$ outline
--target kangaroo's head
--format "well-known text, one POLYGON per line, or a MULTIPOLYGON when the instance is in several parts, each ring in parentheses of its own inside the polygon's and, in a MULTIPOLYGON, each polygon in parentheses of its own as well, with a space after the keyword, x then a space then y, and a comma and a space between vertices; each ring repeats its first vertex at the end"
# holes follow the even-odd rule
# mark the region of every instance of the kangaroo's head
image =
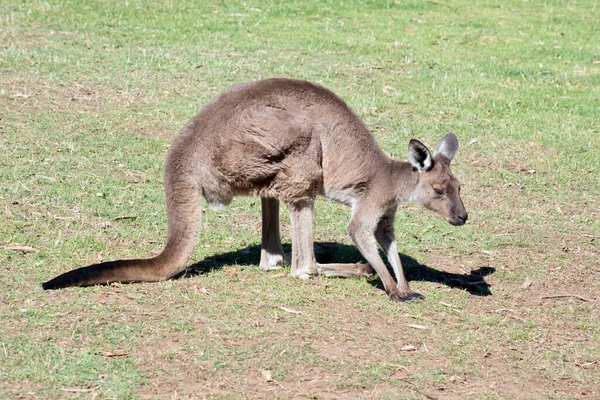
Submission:
POLYGON ((427 147, 417 140, 410 140, 408 152, 409 160, 418 175, 418 181, 410 199, 441 215, 451 224, 457 226, 463 225, 467 220, 468 215, 460 196, 460 185, 458 181, 451 173, 450 164, 458 150, 458 139, 453 133, 448 133, 438 142, 432 155, 427 147))

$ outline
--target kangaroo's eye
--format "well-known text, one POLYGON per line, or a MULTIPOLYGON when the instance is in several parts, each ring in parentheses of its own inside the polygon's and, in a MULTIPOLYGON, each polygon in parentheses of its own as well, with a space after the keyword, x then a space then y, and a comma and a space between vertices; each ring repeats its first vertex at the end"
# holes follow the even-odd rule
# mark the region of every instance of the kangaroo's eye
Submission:
POLYGON ((440 196, 443 195, 443 190, 438 188, 433 188, 434 191, 436 195, 440 196))

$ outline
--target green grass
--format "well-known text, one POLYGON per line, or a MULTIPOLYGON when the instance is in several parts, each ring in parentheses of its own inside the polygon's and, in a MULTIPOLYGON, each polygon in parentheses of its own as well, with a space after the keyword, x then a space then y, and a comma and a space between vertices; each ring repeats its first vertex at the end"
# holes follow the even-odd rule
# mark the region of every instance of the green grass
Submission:
MULTIPOLYGON (((600 290, 600 17, 600 6, 593 1, 406 1, 182 2, 129 0, 125 2, 16 1, 0 3, 0 398, 56 398, 343 398, 418 399, 423 397, 576 399, 600 397, 600 336, 598 294, 600 290), (237 199, 225 210, 204 213, 203 231, 192 260, 202 262, 188 278, 163 283, 41 291, 40 283, 61 272, 99 260, 149 256, 161 250, 167 232, 161 169, 169 141, 202 105, 233 83, 276 76, 309 79, 333 89, 360 114, 388 154, 404 159, 410 137, 432 145, 448 130, 457 133, 461 146, 453 171, 460 178, 470 222, 459 230, 413 204, 402 207, 397 214, 397 237, 412 287, 428 297, 418 304, 393 304, 380 292, 378 278, 298 282, 283 274, 257 271, 261 204, 255 199, 237 199), (270 370, 275 382, 266 382, 261 373, 270 370), (27 252, 9 250, 16 245, 34 248, 27 252), (483 279, 490 287, 465 285, 483 279), (279 307, 298 309, 302 314, 290 314, 279 307), (493 270, 481 278, 481 267, 493 270)), ((360 258, 345 231, 350 214, 346 207, 324 201, 316 205, 316 241, 340 245, 316 247, 321 257, 348 260, 360 258)), ((282 209, 282 233, 289 244, 289 220, 282 209)))

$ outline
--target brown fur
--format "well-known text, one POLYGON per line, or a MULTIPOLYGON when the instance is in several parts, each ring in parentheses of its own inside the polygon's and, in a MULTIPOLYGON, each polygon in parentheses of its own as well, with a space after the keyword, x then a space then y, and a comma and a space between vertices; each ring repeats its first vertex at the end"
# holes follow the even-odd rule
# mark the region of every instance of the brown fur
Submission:
POLYGON ((459 146, 453 134, 446 135, 438 144, 434 157, 419 141, 412 140, 409 146, 409 162, 391 160, 384 154, 363 122, 345 102, 327 89, 309 82, 285 79, 271 79, 233 86, 204 107, 184 126, 170 148, 166 159, 164 183, 167 202, 168 232, 166 248, 158 257, 142 260, 123 260, 92 265, 65 273, 44 284, 45 289, 102 284, 113 282, 159 281, 172 277, 184 268, 196 244, 200 223, 200 193, 212 208, 225 206, 236 196, 258 196, 262 197, 263 229, 260 267, 266 270, 277 268, 286 260, 291 261, 293 276, 303 278, 317 274, 340 276, 370 274, 372 266, 380 276, 387 292, 393 300, 410 300, 423 297, 411 291, 403 275, 394 237, 394 215, 398 202, 415 201, 442 215, 452 224, 461 225, 466 221, 467 215, 459 195, 458 181, 450 174, 449 163, 459 146), (313 247, 313 204, 318 194, 352 206, 352 217, 347 231, 370 264, 316 264, 313 247), (289 207, 292 229, 292 249, 291 260, 283 253, 279 232, 279 199, 289 207), (394 270, 399 284, 395 284, 377 251, 375 240, 380 244, 394 270))

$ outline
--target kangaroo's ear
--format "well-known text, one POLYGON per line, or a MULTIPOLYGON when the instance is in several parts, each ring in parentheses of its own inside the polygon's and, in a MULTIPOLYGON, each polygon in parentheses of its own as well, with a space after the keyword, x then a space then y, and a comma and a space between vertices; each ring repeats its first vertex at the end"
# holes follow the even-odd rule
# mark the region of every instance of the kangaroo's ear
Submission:
POLYGON ((458 144, 458 139, 454 133, 448 133, 439 141, 435 148, 434 153, 434 157, 440 154, 447 158, 450 162, 455 156, 458 150, 459 145, 458 144))
POLYGON ((408 150, 408 157, 411 164, 420 172, 428 170, 432 167, 432 158, 429 149, 423 144, 419 140, 411 139, 409 143, 408 150))

